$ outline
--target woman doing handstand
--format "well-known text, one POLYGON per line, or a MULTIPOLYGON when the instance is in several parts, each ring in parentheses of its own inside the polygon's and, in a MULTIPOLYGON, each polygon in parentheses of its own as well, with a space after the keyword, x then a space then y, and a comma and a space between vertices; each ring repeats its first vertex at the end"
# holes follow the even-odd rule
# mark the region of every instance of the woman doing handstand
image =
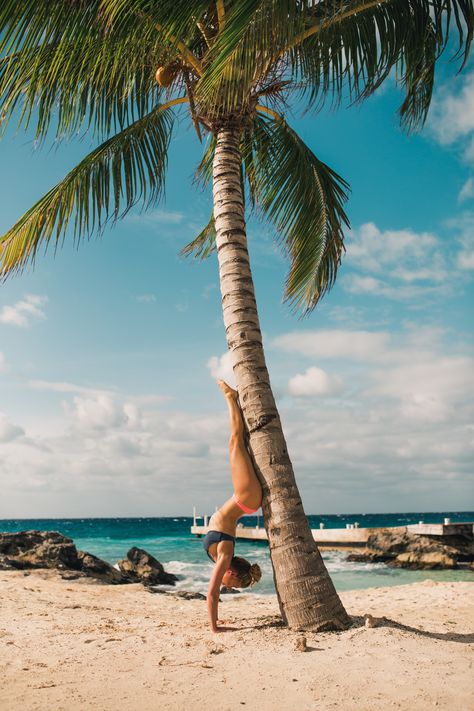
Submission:
POLYGON ((245 588, 261 579, 261 568, 256 564, 251 565, 247 560, 234 556, 236 525, 239 518, 245 513, 254 513, 259 509, 262 499, 262 489, 247 450, 244 437, 245 431, 241 412, 237 400, 239 394, 223 381, 217 381, 226 399, 229 410, 231 432, 229 444, 231 472, 234 494, 210 518, 208 532, 203 540, 203 545, 209 557, 215 564, 208 588, 207 602, 211 628, 215 633, 225 628, 218 628, 218 603, 221 584, 227 587, 245 588))

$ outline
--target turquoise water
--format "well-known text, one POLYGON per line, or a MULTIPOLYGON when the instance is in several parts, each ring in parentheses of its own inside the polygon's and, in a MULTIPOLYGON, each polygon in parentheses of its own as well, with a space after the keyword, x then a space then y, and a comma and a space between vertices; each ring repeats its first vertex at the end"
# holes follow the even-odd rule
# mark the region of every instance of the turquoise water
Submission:
MULTIPOLYGON (((202 592, 206 591, 212 565, 202 549, 202 540, 190 535, 191 518, 186 517, 170 518, 94 518, 72 519, 0 519, 0 531, 43 530, 56 530, 73 539, 78 549, 85 550, 113 564, 124 557, 131 546, 143 548, 160 560, 168 571, 176 574, 180 578, 176 588, 202 592)), ((387 568, 384 564, 353 563, 346 561, 346 553, 338 551, 323 551, 322 555, 336 588, 341 591, 351 589, 404 584, 426 579, 455 581, 460 580, 474 581, 474 572, 462 570, 450 571, 412 571, 387 568)), ((446 516, 453 522, 474 521, 474 512, 413 512, 415 513, 316 515, 308 516, 310 528, 319 528, 320 521, 324 523, 326 528, 345 528, 347 523, 358 522, 361 528, 409 525, 422 520, 426 523, 441 523, 446 516)), ((252 594, 271 594, 274 590, 268 547, 265 542, 252 542, 237 540, 236 553, 259 564, 263 572, 262 581, 253 589, 252 594)), ((257 517, 246 516, 241 519, 245 525, 256 525, 257 517)))

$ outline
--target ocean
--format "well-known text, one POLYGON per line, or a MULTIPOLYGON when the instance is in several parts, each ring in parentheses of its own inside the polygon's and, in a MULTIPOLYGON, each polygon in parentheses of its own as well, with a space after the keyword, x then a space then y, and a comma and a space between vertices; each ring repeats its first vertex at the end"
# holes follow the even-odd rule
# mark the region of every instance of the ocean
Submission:
MULTIPOLYGON (((175 589, 206 592, 212 566, 202 547, 202 540, 190 534, 192 517, 174 517, 146 518, 134 518, 4 519, 0 519, 0 532, 12 532, 26 530, 55 530, 73 539, 77 548, 91 553, 113 564, 125 557, 128 550, 133 546, 143 548, 157 558, 167 571, 180 577, 175 589)), ((384 564, 354 563, 346 561, 346 552, 336 551, 322 551, 323 558, 337 590, 341 591, 379 586, 399 585, 423 580, 428 578, 438 581, 474 581, 474 571, 461 570, 447 571, 414 571, 388 568, 384 564)), ((413 513, 316 515, 307 516, 311 527, 317 529, 322 521, 326 528, 345 528, 347 523, 358 522, 361 528, 372 527, 402 526, 423 521, 427 523, 441 523, 446 516, 453 522, 474 521, 474 512, 411 512, 413 513)), ((262 581, 251 590, 251 594, 263 595, 275 593, 267 542, 250 542, 237 539, 235 553, 261 565, 263 574, 262 581)), ((256 525, 257 516, 245 516, 240 520, 247 526, 256 525)))

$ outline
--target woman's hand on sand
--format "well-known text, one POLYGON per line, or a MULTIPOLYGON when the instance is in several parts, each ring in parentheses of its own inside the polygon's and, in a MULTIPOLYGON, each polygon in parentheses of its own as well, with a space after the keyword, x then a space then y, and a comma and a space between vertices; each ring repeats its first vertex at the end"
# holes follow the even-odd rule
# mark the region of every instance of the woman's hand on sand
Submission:
POLYGON ((227 632, 232 631, 236 631, 239 629, 238 628, 226 626, 217 626, 213 628, 212 627, 212 632, 215 633, 227 632))

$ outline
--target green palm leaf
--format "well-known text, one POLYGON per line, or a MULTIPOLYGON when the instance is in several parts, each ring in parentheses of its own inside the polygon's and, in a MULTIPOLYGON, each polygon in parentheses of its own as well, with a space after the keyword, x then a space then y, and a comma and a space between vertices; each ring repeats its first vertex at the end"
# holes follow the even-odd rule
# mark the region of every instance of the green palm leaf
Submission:
POLYGON ((212 214, 208 223, 198 235, 198 236, 179 251, 181 256, 193 256, 198 259, 204 259, 210 256, 216 249, 216 233, 214 217, 212 214))
POLYGON ((400 82, 405 90, 405 99, 400 110, 402 124, 407 128, 414 128, 425 121, 432 94, 435 62, 445 48, 450 37, 457 35, 459 42, 457 56, 462 55, 464 65, 467 60, 474 32, 474 12, 472 0, 325 0, 307 3, 279 2, 275 0, 243 0, 230 6, 225 27, 214 46, 204 74, 197 87, 197 96, 207 111, 219 114, 245 109, 252 95, 258 93, 267 80, 280 78, 292 80, 293 89, 303 94, 310 108, 320 108, 329 96, 336 105, 342 100, 359 101, 374 92, 396 67, 400 82))
MULTIPOLYGON (((84 121, 86 129, 91 126, 103 140, 112 131, 120 130, 150 110, 160 96, 155 80, 156 69, 179 58, 179 50, 172 31, 181 32, 186 38, 198 34, 194 14, 209 4, 166 0, 158 4, 147 0, 122 1, 94 0, 71 2, 60 0, 5 0, 0 5, 0 109, 1 123, 5 126, 15 110, 19 108, 19 123, 37 121, 36 135, 43 139, 52 124, 59 136, 76 134, 84 121)), ((179 83, 173 87, 181 91, 179 83)))
POLYGON ((304 313, 310 312, 334 282, 344 248, 342 225, 350 225, 342 205, 347 199, 348 184, 324 163, 320 161, 296 133, 283 121, 271 121, 258 115, 252 127, 243 138, 243 159, 251 196, 255 206, 278 228, 279 242, 291 264, 286 282, 285 297, 295 309, 302 309, 304 313))
POLYGON ((32 119, 36 122, 36 138, 45 138, 52 122, 57 136, 76 134, 81 127, 92 127, 96 135, 105 138, 113 130, 119 130, 148 112, 158 101, 161 94, 154 78, 156 67, 156 51, 142 43, 135 47, 129 42, 93 37, 87 37, 81 40, 59 41, 30 49, 26 48, 0 59, 0 111, 4 127, 18 108, 16 116, 18 125, 24 124, 26 128, 32 119))
POLYGON ((459 42, 457 54, 463 56, 463 67, 467 59, 474 32, 474 8, 471 0, 387 0, 380 2, 351 0, 339 4, 338 12, 329 15, 325 2, 317 5, 303 41, 295 41, 285 55, 293 80, 300 84, 301 90, 310 107, 319 108, 329 93, 336 105, 347 96, 353 101, 363 100, 377 89, 388 76, 393 68, 397 69, 398 79, 405 91, 405 98, 400 109, 402 125, 408 130, 424 124, 432 96, 436 61, 445 48, 455 26, 459 42), (310 34, 312 28, 318 28, 317 32, 310 34))
POLYGON ((374 92, 388 77, 393 69, 397 70, 398 80, 405 90, 405 99, 400 110, 402 124, 407 128, 414 128, 424 122, 430 104, 434 79, 435 62, 445 45, 448 33, 441 19, 439 28, 431 16, 432 3, 418 0, 388 0, 379 4, 365 3, 358 14, 347 14, 362 3, 345 3, 346 12, 341 12, 341 19, 320 17, 320 31, 301 42, 293 45, 287 52, 288 71, 309 107, 319 109, 330 94, 334 107, 347 98, 351 101, 362 101, 374 92))
MULTIPOLYGON (((242 136, 241 146, 244 173, 253 207, 271 222, 278 231, 280 245, 291 264, 286 282, 285 297, 295 308, 309 313, 328 289, 333 285, 344 248, 342 226, 350 224, 342 206, 347 199, 348 184, 317 157, 284 121, 271 121, 258 114, 242 136)), ((214 251, 216 235, 213 217, 200 234, 180 252, 184 255, 204 259, 214 251)), ((215 144, 215 139, 208 144, 196 174, 204 186, 212 179, 212 166, 215 144)))
POLYGON ((304 29, 307 11, 305 3, 296 3, 292 0, 240 0, 229 5, 226 9, 225 26, 220 32, 210 54, 203 77, 199 82, 196 91, 198 99, 208 112, 217 114, 235 111, 246 105, 250 91, 264 76, 268 67, 268 61, 276 50, 282 49, 300 32, 304 29))
POLYGON ((64 239, 67 227, 71 221, 75 241, 91 235, 94 230, 100 230, 109 218, 118 219, 140 200, 145 207, 155 203, 163 193, 168 147, 170 141, 173 115, 171 110, 158 107, 151 112, 99 146, 81 161, 64 179, 37 202, 0 240, 0 276, 4 277, 25 267, 27 263, 33 261, 40 244, 47 246, 54 236, 56 244, 64 239))

